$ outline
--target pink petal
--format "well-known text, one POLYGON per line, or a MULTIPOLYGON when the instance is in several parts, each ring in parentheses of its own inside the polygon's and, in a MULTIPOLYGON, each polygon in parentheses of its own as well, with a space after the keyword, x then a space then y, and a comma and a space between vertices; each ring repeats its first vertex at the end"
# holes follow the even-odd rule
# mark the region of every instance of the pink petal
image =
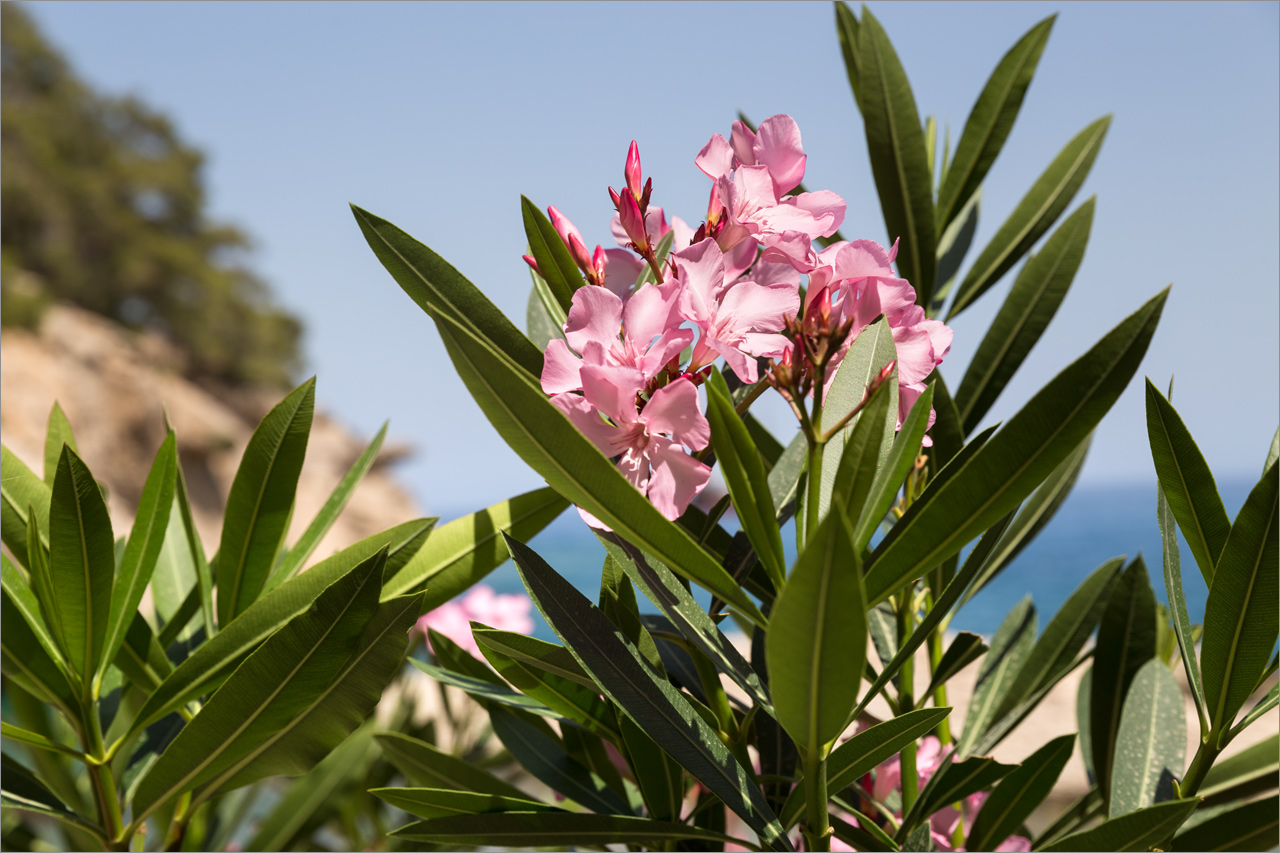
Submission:
POLYGON ((640 371, 633 367, 613 365, 594 365, 586 364, 581 370, 585 400, 620 426, 637 421, 636 406, 636 396, 644 386, 645 381, 640 371))
POLYGON ((842 197, 828 189, 819 191, 803 193, 790 200, 795 206, 810 213, 823 229, 814 236, 832 236, 844 220, 846 205, 842 197))
POLYGON ((685 319, 692 320, 705 328, 713 316, 718 293, 724 282, 724 257, 719 246, 713 240, 704 240, 674 255, 679 280, 684 285, 678 310, 685 319))
POLYGON ((724 258, 725 269, 722 290, 744 274, 756 260, 758 251, 755 242, 751 240, 742 240, 725 253, 724 258))
POLYGON ((738 348, 718 341, 713 341, 719 352, 723 356, 728 367, 745 383, 754 384, 759 378, 757 360, 738 348))
POLYGON ((674 233, 672 248, 672 252, 677 252, 686 248, 691 245, 695 230, 691 227, 680 217, 673 216, 671 222, 671 229, 674 233))
POLYGON ((617 342, 621 323, 623 303, 619 297, 605 288, 586 286, 575 290, 565 326, 565 336, 570 347, 581 354, 587 342, 601 343, 607 350, 617 342))
POLYGON ((548 396, 570 391, 578 390, 582 387, 579 372, 582 360, 570 352, 567 343, 560 337, 549 342, 544 355, 544 365, 541 377, 541 387, 548 396))
POLYGON ((550 402, 564 414, 582 434, 607 456, 611 457, 616 454, 612 449, 616 442, 615 438, 621 430, 602 421, 596 408, 589 403, 583 396, 573 393, 563 393, 551 397, 550 402))
POLYGON ((730 144, 740 166, 752 166, 757 165, 754 149, 757 136, 741 121, 736 121, 732 123, 730 144))
POLYGON ((654 470, 648 485, 648 496, 655 507, 668 519, 675 520, 683 514, 694 497, 706 486, 710 477, 710 468, 687 454, 673 443, 660 438, 653 438, 649 447, 649 457, 654 470))
POLYGON ((726 291, 717 314, 717 326, 722 329, 729 327, 742 332, 776 332, 784 326, 784 317, 795 316, 800 307, 800 297, 797 289, 785 284, 765 286, 745 280, 726 291))
POLYGON ((780 114, 768 118, 759 125, 753 147, 756 162, 768 167, 774 179, 779 196, 787 193, 803 180, 806 158, 802 148, 800 131, 795 121, 788 115, 780 114))
POLYGON ((642 350, 647 349, 651 342, 670 328, 679 325, 680 317, 677 310, 680 299, 680 285, 674 281, 659 286, 647 285, 635 292, 623 309, 622 320, 626 338, 642 350))
POLYGON ((760 261, 747 278, 758 285, 768 286, 784 284, 798 291, 800 280, 800 273, 789 264, 760 261))
POLYGON ((933 369, 936 363, 930 337, 924 329, 918 326, 905 326, 891 329, 897 351, 898 369, 901 384, 908 385, 923 383, 933 369))
POLYGON ((649 349, 641 359, 639 367, 646 380, 651 379, 659 373, 666 364, 681 354, 685 348, 694 343, 695 335, 694 331, 690 329, 672 329, 664 333, 649 349))
POLYGON ((792 341, 782 334, 748 333, 743 335, 738 348, 745 353, 759 357, 778 358, 792 345, 792 341))
POLYGON ((717 133, 711 137, 695 159, 695 165, 705 174, 713 180, 731 171, 733 164, 733 151, 728 142, 722 135, 717 133))
POLYGON ((661 433, 668 434, 676 441, 694 450, 705 448, 710 439, 709 423, 699 410, 697 391, 690 381, 679 379, 654 392, 638 417, 651 435, 661 433))
POLYGON ((605 287, 623 300, 628 298, 645 264, 643 260, 627 249, 609 249, 604 251, 605 257, 605 287))

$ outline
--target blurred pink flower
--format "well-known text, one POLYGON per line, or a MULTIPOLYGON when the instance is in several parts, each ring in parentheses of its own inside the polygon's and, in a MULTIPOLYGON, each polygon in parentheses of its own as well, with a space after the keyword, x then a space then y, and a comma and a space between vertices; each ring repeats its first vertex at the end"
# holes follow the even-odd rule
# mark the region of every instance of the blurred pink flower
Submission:
POLYGON ((450 601, 425 614, 416 625, 425 636, 429 628, 445 636, 477 658, 482 658, 471 631, 470 622, 478 622, 498 630, 529 634, 535 629, 531 615, 532 604, 529 598, 520 594, 497 594, 488 585, 478 584, 462 597, 450 601))

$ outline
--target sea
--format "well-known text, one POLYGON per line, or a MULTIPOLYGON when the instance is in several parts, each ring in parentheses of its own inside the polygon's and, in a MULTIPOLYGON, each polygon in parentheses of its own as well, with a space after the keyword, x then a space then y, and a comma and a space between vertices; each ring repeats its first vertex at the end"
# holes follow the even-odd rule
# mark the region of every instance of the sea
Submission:
MULTIPOLYGON (((1041 629, 1083 580, 1101 564, 1120 555, 1132 559, 1142 554, 1157 600, 1167 603, 1163 574, 1161 538, 1156 517, 1156 482, 1078 484, 1053 518, 1007 568, 961 608, 949 625, 951 631, 969 631, 990 637, 1010 609, 1028 595, 1037 609, 1041 629)), ((572 508, 527 543, 594 603, 598 599, 601 570, 605 553, 599 541, 572 508)), ((1191 623, 1202 622, 1208 589, 1185 542, 1180 537, 1182 576, 1191 623)), ((1255 482, 1237 478, 1217 484, 1229 517, 1234 518, 1255 482)), ((516 568, 508 560, 484 580, 497 592, 524 594, 516 568)), ((555 634, 534 610, 535 636, 554 642, 555 634)), ((794 532, 789 526, 782 531, 790 560, 794 560, 794 532)), ((654 604, 639 596, 641 612, 656 612, 654 604)), ((695 596, 706 607, 711 596, 695 586, 695 596)), ((731 519, 724 524, 732 532, 731 519)), ((443 519, 456 517, 442 512, 443 519)))

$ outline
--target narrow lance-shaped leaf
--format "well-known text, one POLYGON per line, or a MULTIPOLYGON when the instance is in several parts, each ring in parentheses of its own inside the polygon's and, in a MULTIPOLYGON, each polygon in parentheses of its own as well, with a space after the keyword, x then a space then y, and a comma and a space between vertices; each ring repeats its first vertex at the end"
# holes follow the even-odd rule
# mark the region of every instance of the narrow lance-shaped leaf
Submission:
MULTIPOLYGON (((868 402, 864 410, 859 416, 843 447, 831 492, 833 499, 845 506, 850 519, 860 521, 875 483, 881 478, 879 465, 882 440, 886 431, 891 393, 882 385, 868 402)), ((876 525, 885 513, 878 508, 878 501, 868 511, 868 516, 874 516, 876 525)), ((887 471, 894 467, 891 462, 884 467, 887 471)), ((886 480, 892 480, 891 474, 886 480)))
POLYGON ((1205 608, 1205 628, 1200 661, 1210 722, 1221 746, 1235 716, 1254 689, 1260 673, 1267 667, 1277 636, 1280 611, 1280 553, 1277 512, 1280 481, 1274 461, 1254 487, 1237 516, 1217 566, 1205 608))
POLYGON ((861 96, 861 62, 859 52, 860 39, 859 35, 860 25, 855 15, 843 0, 839 0, 835 4, 837 31, 848 78, 855 100, 860 110, 861 96))
POLYGON ((1273 850, 1280 844, 1280 796, 1274 795, 1231 808, 1179 833, 1175 838, 1173 850, 1222 851, 1273 850))
POLYGON ((1152 455, 1161 489, 1208 586, 1212 587, 1216 565, 1227 542, 1231 527, 1211 470, 1182 420, 1167 398, 1147 378, 1146 383, 1147 428, 1152 455))
MULTIPOLYGON (((186 481, 179 453, 179 462, 177 466, 177 480, 175 493, 177 498, 182 537, 185 541, 187 560, 194 575, 200 598, 200 609, 207 637, 215 636, 216 630, 213 608, 213 580, 211 568, 206 558, 203 544, 196 528, 186 481)), ((165 426, 168 431, 174 431, 165 410, 165 426)))
POLYGON ((777 718, 810 762, 822 759, 827 745, 843 730, 848 715, 857 702, 865 660, 867 634, 861 572, 842 502, 837 498, 833 511, 820 525, 800 556, 773 607, 766 643, 766 654, 777 718))
POLYGON ((1029 595, 1009 612, 995 634, 980 668, 974 692, 957 746, 957 753, 962 759, 971 754, 982 736, 997 718, 996 714, 999 704, 1022 668, 1035 642, 1037 629, 1037 615, 1029 595))
POLYGON ((528 796, 521 790, 464 760, 445 752, 434 745, 397 732, 380 732, 374 736, 387 758, 409 781, 422 785, 483 793, 524 799, 528 796))
POLYGON ((50 574, 68 662, 71 670, 79 676, 83 689, 88 690, 103 652, 110 615, 112 589, 115 571, 114 540, 110 519, 99 487, 89 470, 72 449, 64 445, 55 480, 50 508, 50 574))
POLYGON ((521 634, 473 625, 473 634, 482 652, 489 650, 511 660, 519 662, 593 690, 598 688, 595 682, 581 667, 566 647, 521 634))
POLYGON ((648 845, 657 846, 686 839, 720 845, 729 843, 742 845, 744 841, 723 834, 680 823, 658 821, 626 815, 578 814, 550 811, 514 811, 435 818, 407 825, 390 833, 390 838, 452 846, 541 847, 604 847, 610 844, 648 845))
POLYGON ((1034 753, 997 785, 983 804, 965 840, 966 847, 976 850, 994 850, 1019 829, 1023 823, 1048 796, 1071 755, 1075 739, 1074 735, 1068 734, 1053 739, 1034 753))
POLYGON ((43 543, 48 547, 49 511, 51 496, 51 487, 37 476, 16 456, 6 446, 0 445, 0 531, 3 535, 3 542, 21 565, 29 565, 26 542, 29 513, 34 512, 43 543))
MULTIPOLYGON (((1186 741, 1184 701, 1181 689, 1163 661, 1151 658, 1138 672, 1128 692, 1119 722, 1115 745, 1114 763, 1110 778, 1109 816, 1114 817, 1175 797, 1174 779, 1182 774, 1186 741)), ((1094 666, 1096 683, 1099 655, 1094 666)))
MULTIPOLYGON (((854 546, 861 554, 891 506, 908 474, 919 455, 929 416, 936 386, 930 385, 916 401, 893 442, 889 455, 881 461, 871 485, 867 500, 857 520, 854 530, 854 546)), ((887 413, 887 418, 896 420, 896 406, 887 413)))
POLYGON ((781 586, 786 570, 781 534, 769 488, 763 461, 742 420, 736 412, 723 378, 714 368, 706 386, 708 398, 707 415, 719 464, 739 519, 758 557, 776 586, 781 586))
POLYGON ((1113 757, 1119 749, 1128 748, 1118 739, 1123 710, 1134 679, 1143 666, 1155 657, 1156 623, 1156 604, 1144 562, 1140 556, 1124 570, 1114 584, 1099 625, 1097 647, 1106 650, 1105 654, 1094 655, 1090 691, 1090 743, 1094 773, 1105 798, 1110 794, 1113 757))
POLYGON ((1167 296, 1167 288, 1122 322, 1039 391, 1015 416, 939 488, 932 500, 912 507, 877 547, 867 568, 866 583, 868 602, 878 603, 910 579, 917 577, 959 551, 965 543, 1015 507, 1053 471, 1095 427, 1121 393, 1144 356, 1167 296))
POLYGON ((1099 826, 1069 835, 1036 848, 1047 853, 1065 853, 1069 851, 1092 851, 1103 850, 1126 851, 1146 851, 1168 838, 1200 804, 1198 797, 1169 801, 1106 820, 1099 826))
POLYGON ((666 519, 552 403, 530 377, 524 376, 509 359, 495 351, 443 315, 436 315, 437 326, 458 372, 487 417, 516 453, 558 491, 635 544, 662 560, 675 571, 738 607, 747 618, 763 626, 764 616, 723 568, 679 526, 666 519))
POLYGON ((44 450, 44 481, 52 488, 63 445, 69 446, 75 452, 79 452, 70 424, 59 403, 55 401, 49 415, 44 450))
POLYGON ((138 783, 132 805, 136 826, 166 803, 212 779, 290 723, 339 672, 378 606, 378 594, 387 552, 383 549, 328 586, 307 611, 294 618, 253 652, 182 731, 138 783))
POLYGON ((1111 120, 1107 115, 1088 126, 1069 142, 1030 189, 978 257, 960 286, 948 317, 954 317, 996 283, 1035 243, 1053 224, 1070 203, 1084 181, 1096 157, 1111 120))
POLYGON ((618 635, 618 630, 606 617, 528 547, 507 537, 507 542, 527 590, 542 614, 581 665, 604 688, 606 695, 663 749, 720 798, 774 849, 790 849, 790 844, 758 788, 708 724, 666 680, 657 677, 635 649, 618 635))
POLYGON ((218 622, 224 627, 256 600, 272 568, 290 516, 310 432, 314 406, 314 377, 292 392, 265 417, 250 439, 232 484, 226 507, 217 564, 218 622))
POLYGON ((929 316, 938 316, 957 281, 960 267, 972 244, 979 221, 982 191, 980 186, 970 197, 953 220, 940 235, 937 248, 937 285, 933 297, 933 305, 929 316))
POLYGON ((1196 644, 1187 608, 1181 573, 1180 552, 1176 532, 1176 523, 1161 487, 1157 483, 1157 514, 1162 540, 1163 574, 1170 613, 1183 667, 1196 706, 1202 737, 1208 732, 1208 718, 1203 684, 1200 667, 1195 648, 1196 644))
POLYGON ((526 333, 529 338, 539 349, 544 351, 551 340, 563 337, 563 326, 566 318, 564 311, 555 300, 544 280, 531 269, 530 273, 534 280, 534 284, 531 288, 526 308, 526 333))
POLYGON ((360 483, 373 465, 384 441, 388 425, 384 423, 374 438, 343 476, 305 531, 272 573, 268 586, 272 588, 301 569, 342 512, 360 483))
POLYGON ((78 681, 71 674, 57 638, 43 616, 35 595, 17 568, 10 561, 7 555, 0 554, 0 572, 5 600, 6 617, 4 631, 4 641, 6 652, 22 663, 24 671, 20 673, 48 693, 61 698, 69 706, 73 687, 79 687, 78 681))
POLYGON ((493 794, 420 787, 398 788, 371 788, 369 793, 402 810, 419 817, 428 819, 463 814, 487 814, 509 812, 530 812, 541 811, 564 812, 560 808, 525 797, 510 797, 493 794))
POLYGON ((114 660, 149 582, 163 544, 170 514, 174 503, 177 461, 175 434, 169 432, 157 455, 144 486, 136 517, 112 592, 109 626, 99 679, 107 665, 114 660))
POLYGON ((5 754, 0 757, 3 767, 3 785, 0 789, 0 801, 5 807, 48 817, 70 824, 91 832, 105 845, 105 840, 100 831, 83 820, 45 786, 32 772, 5 754))
POLYGON ((1014 770, 1018 765, 1001 764, 988 756, 974 756, 957 762, 953 752, 948 754, 923 789, 911 810, 905 815, 896 837, 904 841, 916 825, 927 825, 929 816, 943 808, 991 786, 1014 770))
POLYGON ((1055 20, 1056 14, 1038 23, 1019 40, 1003 57, 988 80, 973 107, 962 132, 944 182, 939 189, 937 214, 938 230, 943 231, 959 208, 979 187, 998 155, 1012 128, 1055 20))
POLYGON ((521 213, 531 253, 538 264, 538 270, 562 311, 567 312, 571 305, 573 292, 585 283, 568 249, 559 236, 548 216, 526 197, 521 196, 521 213))
POLYGON ((1065 220, 1049 238, 1040 252, 1032 255, 1017 276, 1013 286, 978 347, 956 393, 956 401, 966 432, 974 430, 1029 354, 1055 315, 1066 294, 1083 259, 1095 208, 1095 198, 1090 198, 1065 220))
POLYGON ((918 304, 928 307, 931 303, 936 267, 935 249, 936 241, 931 174, 921 123, 909 82, 894 49, 879 22, 864 6, 858 34, 860 90, 859 98, 873 174, 890 239, 902 238, 902 247, 897 260, 899 273, 915 286, 918 304))

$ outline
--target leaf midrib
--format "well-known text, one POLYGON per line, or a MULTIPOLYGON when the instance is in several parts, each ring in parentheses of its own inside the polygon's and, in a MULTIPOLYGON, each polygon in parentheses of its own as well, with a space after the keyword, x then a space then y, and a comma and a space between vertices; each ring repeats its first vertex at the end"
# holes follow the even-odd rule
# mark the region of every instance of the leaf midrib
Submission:
MULTIPOLYGON (((1198 544, 1202 547, 1209 562, 1209 569, 1206 580, 1210 586, 1216 570, 1216 564, 1222 553, 1216 555, 1209 553, 1209 544, 1202 525, 1200 513, 1192 497, 1184 471, 1177 452, 1174 447, 1173 436, 1163 407, 1157 404, 1155 408, 1170 459, 1194 523, 1198 544)), ((1193 550, 1196 550, 1195 545, 1189 542, 1193 550)))
MULTIPOLYGON (((892 146, 892 160, 903 205, 903 210, 909 235, 913 238, 918 235, 910 191, 906 180, 905 169, 900 153, 901 149, 898 130, 887 85, 887 78, 884 59, 873 29, 873 37, 869 39, 876 61, 877 80, 884 103, 884 113, 892 146)), ((921 250, 917 239, 910 239, 909 249, 916 276, 920 275, 922 269, 921 250)))

